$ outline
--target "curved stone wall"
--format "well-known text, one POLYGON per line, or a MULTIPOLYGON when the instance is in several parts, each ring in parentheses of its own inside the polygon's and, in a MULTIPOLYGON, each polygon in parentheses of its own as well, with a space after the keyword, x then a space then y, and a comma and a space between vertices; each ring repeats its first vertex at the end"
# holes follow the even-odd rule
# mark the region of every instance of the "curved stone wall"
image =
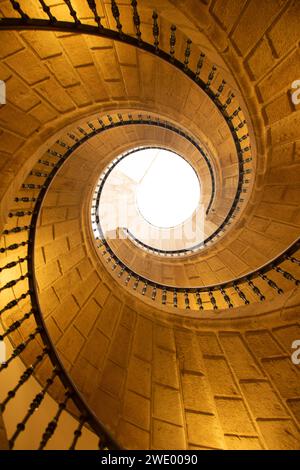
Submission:
MULTIPOLYGON (((56 178, 44 202, 37 232, 36 273, 40 302, 48 331, 71 377, 98 417, 125 448, 182 449, 300 449, 300 369, 291 359, 291 343, 300 337, 299 308, 299 289, 287 288, 285 294, 273 301, 217 312, 191 312, 170 307, 156 308, 150 301, 128 292, 111 275, 98 257, 89 232, 87 207, 98 172, 94 174, 99 155, 109 159, 114 147, 109 141, 96 153, 91 141, 87 146, 95 160, 87 159, 83 147, 74 154, 56 178)), ((195 0, 154 2, 144 1, 140 14, 149 19, 153 4, 161 15, 162 43, 168 44, 170 22, 176 22, 180 31, 185 34, 219 66, 233 90, 242 96, 246 114, 251 118, 250 134, 254 147, 255 168, 254 185, 241 216, 220 241, 200 254, 182 261, 161 259, 148 255, 139 256, 137 247, 126 245, 128 259, 143 273, 148 273, 152 262, 158 281, 194 285, 209 284, 236 277, 271 259, 298 237, 300 224, 299 109, 291 100, 291 83, 299 77, 298 2, 278 0, 273 2, 257 0, 230 2, 223 0, 200 2, 195 0)), ((92 117, 111 110, 140 109, 166 116, 199 137, 216 158, 215 167, 227 161, 229 136, 222 126, 212 129, 215 117, 211 108, 182 74, 174 71, 172 86, 169 81, 170 66, 143 52, 102 38, 50 32, 1 32, 0 57, 0 79, 7 81, 8 103, 0 108, 1 194, 1 227, 12 228, 16 220, 7 219, 8 212, 17 206, 12 201, 36 161, 63 132, 92 117)), ((26 311, 28 304, 25 300, 0 318, 8 326, 26 311)), ((24 351, 22 358, 28 365, 43 346, 37 339, 24 351)), ((27 283, 26 279, 8 291, 1 292, 1 306, 6 304, 11 291, 16 299, 27 283)), ((31 332, 33 326, 30 321, 11 336, 16 345, 31 332)), ((12 253, 0 254, 3 264, 26 253, 25 246, 12 253)), ((124 147, 144 139, 134 130, 133 134, 122 135, 124 147)), ((22 234, 1 237, 1 246, 22 241, 22 234)), ((48 359, 37 369, 37 377, 47 377, 51 367, 48 359)), ((113 24, 108 6, 101 2, 104 21, 113 24)), ((88 14, 80 1, 74 1, 82 19, 88 14)), ((53 5, 53 13, 67 15, 63 4, 53 5)), ((18 277, 22 272, 21 264, 9 272, 8 276, 18 277)), ((0 2, 0 11, 5 16, 8 10, 8 2, 0 2)), ((184 54, 184 35, 177 43, 178 51, 184 54)), ((145 20, 145 38, 152 36, 151 27, 145 20)), ((133 32, 130 18, 124 17, 124 27, 133 32)), ((30 218, 23 217, 19 224, 29 224, 30 218)))

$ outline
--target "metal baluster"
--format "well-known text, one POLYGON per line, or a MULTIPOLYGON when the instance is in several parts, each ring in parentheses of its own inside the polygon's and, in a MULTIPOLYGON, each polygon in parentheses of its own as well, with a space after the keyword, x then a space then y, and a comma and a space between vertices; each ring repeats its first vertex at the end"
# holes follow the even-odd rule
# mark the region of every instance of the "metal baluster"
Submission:
POLYGON ((121 270, 118 274, 118 277, 121 278, 123 274, 126 269, 126 267, 124 266, 122 266, 121 270))
POLYGON ((44 433, 43 434, 38 450, 43 450, 46 446, 48 442, 51 438, 56 430, 62 413, 66 408, 68 402, 71 397, 71 392, 67 391, 65 394, 65 399, 61 402, 59 403, 57 412, 53 419, 48 424, 44 433))
POLYGON ((224 90, 226 83, 227 82, 223 79, 217 90, 217 93, 215 94, 215 98, 219 98, 222 93, 224 90))
POLYGON ((252 170, 250 169, 246 169, 241 172, 239 173, 243 175, 244 175, 253 173, 252 172, 252 170))
POLYGON ((28 272, 27 274, 23 275, 16 279, 10 281, 5 284, 4 286, 0 287, 0 292, 1 292, 6 289, 13 287, 19 282, 29 277, 29 276, 28 272))
POLYGON ((185 52, 184 69, 186 71, 187 71, 189 63, 191 52, 191 47, 192 41, 189 39, 187 39, 187 42, 185 52))
MULTIPOLYGON (((48 149, 47 152, 50 156, 52 156, 56 157, 60 159, 63 159, 64 157, 64 155, 54 150, 50 149, 48 149)), ((71 134, 67 134, 71 137, 72 135, 74 141, 79 142, 79 140, 75 135, 70 133, 71 134)))
MULTIPOLYGON (((66 159, 66 155, 64 153, 64 155, 56 151, 49 149, 46 151, 48 152, 46 153, 52 157, 56 157, 60 159, 60 160, 64 160, 66 159)), ((57 166, 58 162, 55 162, 55 166, 57 166)), ((79 140, 78 141, 79 143, 79 140)))
POLYGON ((127 278, 125 280, 125 286, 127 286, 131 278, 132 274, 132 272, 129 272, 127 278))
POLYGON ((86 416, 85 415, 81 415, 79 419, 78 425, 75 431, 74 432, 74 437, 70 447, 69 450, 75 450, 77 443, 82 434, 82 429, 87 420, 86 416))
POLYGON ((29 215, 32 215, 32 211, 17 211, 15 212, 10 212, 8 215, 9 218, 16 217, 21 217, 29 215))
POLYGON ((50 7, 46 4, 44 0, 39 0, 39 2, 41 5, 43 10, 47 15, 48 16, 51 23, 53 23, 57 22, 57 20, 53 15, 51 12, 51 11, 50 7))
POLYGON ((131 5, 133 9, 133 22, 135 26, 136 31, 136 35, 138 39, 139 42, 141 42, 141 36, 142 36, 140 28, 140 18, 138 13, 137 4, 137 0, 132 0, 131 3, 131 5))
POLYGON ((157 290, 156 284, 153 288, 151 298, 154 302, 155 298, 156 300, 157 290))
POLYGON ((167 292, 165 288, 163 288, 162 295, 162 304, 165 305, 166 305, 167 297, 167 292))
POLYGON ((89 122, 87 123, 89 128, 92 129, 93 132, 96 132, 96 129, 94 125, 92 124, 94 123, 89 122))
POLYGON ((211 304, 212 304, 214 310, 218 309, 218 308, 215 297, 214 296, 212 291, 210 289, 208 292, 211 304))
POLYGON ((186 309, 190 309, 190 305, 188 293, 186 290, 184 293, 185 303, 185 307, 186 309))
POLYGON ((158 53, 159 47, 158 49, 159 43, 159 30, 158 19, 158 15, 156 11, 153 11, 152 20, 153 18, 153 27, 152 32, 153 30, 154 44, 156 53, 158 53))
POLYGON ((22 184, 22 188, 25 189, 41 189, 45 186, 42 185, 29 183, 24 183, 26 184, 22 184))
POLYGON ((146 281, 143 287, 142 292, 143 297, 145 295, 147 290, 148 282, 146 281))
POLYGON ((26 340, 21 343, 16 347, 14 349, 11 355, 8 360, 0 364, 0 372, 8 367, 9 364, 25 350, 28 345, 29 344, 34 340, 36 336, 40 333, 41 329, 40 327, 37 327, 34 332, 30 334, 26 340))
POLYGON ((10 400, 14 398, 17 392, 21 387, 22 385, 26 383, 33 374, 37 366, 41 363, 44 358, 47 353, 48 355, 48 350, 49 349, 45 348, 42 353, 36 357, 35 361, 31 366, 27 368, 21 376, 17 384, 13 389, 9 391, 6 397, 0 405, 0 411, 3 413, 7 405, 10 401, 10 400))
POLYGON ((95 0, 87 0, 88 5, 92 12, 94 16, 95 21, 98 26, 99 29, 103 29, 103 25, 101 24, 101 20, 99 14, 98 14, 96 5, 95 0))
POLYGON ((74 19, 74 23, 77 25, 81 24, 80 20, 78 19, 77 14, 72 5, 70 0, 64 0, 69 9, 70 14, 73 18, 74 19))
POLYGON ((234 129, 235 133, 236 132, 243 128, 246 124, 246 120, 244 120, 240 122, 234 129))
POLYGON ((107 441, 106 436, 101 436, 98 443, 98 449, 101 451, 105 450, 109 450, 107 441))
MULTIPOLYGON (((79 138, 75 135, 72 133, 67 133, 67 134, 69 138, 77 143, 79 142, 79 138)), ((50 155, 59 156, 55 154, 58 152, 55 152, 48 150, 48 152, 50 155)), ((59 154, 59 155, 63 156, 60 154, 59 154)))
POLYGON ((239 106, 228 118, 229 121, 232 121, 234 118, 235 116, 236 118, 241 110, 241 107, 239 106))
POLYGON ((38 171, 33 170, 30 172, 30 176, 31 175, 39 177, 48 177, 49 175, 49 173, 46 173, 38 171))
MULTIPOLYGON (((100 241, 98 246, 97 247, 100 251, 104 246, 104 244, 100 241)), ((98 239, 100 238, 96 237, 96 241, 100 240, 98 239)))
POLYGON ((232 100, 233 98, 234 100, 235 94, 233 93, 231 93, 228 98, 227 98, 225 102, 222 106, 222 109, 225 110, 226 110, 229 105, 231 104, 232 100))
POLYGON ((62 147, 67 149, 69 150, 73 147, 71 147, 63 141, 59 140, 55 142, 62 147))
POLYGON ((177 293, 176 289, 174 289, 173 294, 173 305, 176 309, 178 306, 178 300, 177 293))
POLYGON ((35 202, 36 200, 36 198, 23 197, 19 198, 21 197, 17 197, 13 200, 16 202, 35 202))
POLYGON ((140 280, 139 276, 138 276, 135 281, 133 286, 133 290, 137 290, 139 284, 139 280, 140 280))
POLYGON ((19 264, 23 263, 23 262, 28 260, 28 257, 22 257, 24 258, 20 258, 16 261, 15 261, 8 263, 2 267, 0 267, 0 274, 3 270, 7 269, 10 269, 18 265, 19 264))
POLYGON ((10 0, 10 2, 14 10, 18 12, 22 19, 23 20, 25 21, 29 19, 29 17, 22 9, 18 1, 12 0, 10 0))
POLYGON ((174 59, 175 50, 176 38, 176 27, 175 25, 171 25, 170 45, 170 52, 171 60, 173 63, 174 59))
POLYGON ((17 249, 22 246, 29 244, 29 241, 24 241, 24 242, 12 244, 7 247, 3 248, 0 248, 0 253, 3 253, 7 251, 11 251, 17 249))
POLYGON ((242 179, 242 184, 244 185, 245 184, 249 184, 250 180, 248 179, 242 179))
POLYGON ((255 285, 254 284, 251 279, 248 279, 247 281, 249 286, 250 286, 253 292, 259 297, 260 301, 264 301, 265 300, 265 296, 261 293, 260 289, 255 285))
MULTIPOLYGON (((105 246, 104 243, 105 240, 101 238, 97 238, 97 239, 99 242, 98 248, 100 249, 101 248, 105 246)), ((95 207, 94 208, 95 210, 95 207)))
POLYGON ((300 266, 300 260, 294 257, 289 256, 288 255, 286 259, 292 262, 293 263, 294 263, 300 266))
POLYGON ((48 161, 47 160, 39 159, 38 162, 39 163, 48 167, 52 167, 52 168, 56 167, 56 164, 48 161))
POLYGON ((259 276, 272 288, 277 291, 278 294, 282 294, 283 292, 283 290, 277 286, 277 285, 274 281, 269 278, 268 277, 267 275, 263 274, 260 273, 259 276))
POLYGON ((242 154, 246 153, 246 152, 251 150, 251 146, 249 146, 251 145, 247 146, 240 150, 239 153, 242 154))
POLYGON ((98 121, 101 126, 102 129, 105 129, 105 125, 103 121, 103 120, 98 118, 98 121))
POLYGON ((119 9, 115 0, 111 0, 111 9, 114 19, 115 19, 117 28, 121 36, 122 35, 123 35, 122 29, 122 25, 120 22, 120 14, 119 9))
POLYGON ((238 293, 239 297, 243 300, 246 305, 248 305, 250 303, 248 299, 247 299, 245 295, 236 283, 234 283, 233 286, 234 290, 238 293))
POLYGON ((206 89, 210 88, 211 83, 214 78, 215 74, 215 73, 217 69, 215 65, 213 65, 211 70, 208 76, 208 79, 205 86, 206 89))
POLYGON ((88 133, 81 127, 79 127, 77 128, 80 133, 86 137, 87 135, 88 137, 88 133))
POLYGON ((112 266, 112 270, 114 271, 120 263, 120 261, 116 258, 114 256, 114 264, 112 266))
POLYGON ((288 272, 277 266, 278 267, 274 267, 274 270, 279 273, 286 279, 295 283, 297 286, 300 285, 300 280, 296 279, 293 275, 288 272))
POLYGON ((24 293, 19 297, 18 298, 11 301, 6 304, 0 311, 0 315, 6 311, 11 309, 15 306, 22 300, 26 298, 30 293, 30 291, 26 291, 28 292, 24 293))
POLYGON ((230 299, 230 298, 224 289, 221 286, 220 291, 223 296, 223 297, 229 308, 233 308, 233 305, 230 299))
POLYGON ((12 450, 18 437, 25 429, 27 423, 31 417, 40 406, 42 403, 50 387, 54 383, 55 378, 58 374, 58 369, 53 369, 52 375, 46 380, 46 383, 39 393, 35 395, 29 406, 28 410, 22 421, 17 424, 16 430, 12 436, 9 441, 9 446, 12 450))
POLYGON ((200 56, 197 65, 195 76, 196 81, 199 81, 200 79, 200 73, 203 66, 204 60, 205 59, 205 55, 202 51, 200 54, 200 56))
POLYGON ((18 226, 13 228, 9 230, 7 229, 3 231, 3 235, 8 235, 23 232, 21 231, 26 231, 30 229, 30 226, 26 226, 28 225, 20 227, 18 226))
POLYGON ((249 137, 249 133, 248 133, 244 135, 237 140, 240 142, 240 143, 247 139, 249 137))
POLYGON ((8 329, 6 329, 4 333, 1 335, 0 336, 0 341, 3 341, 4 338, 8 336, 13 332, 19 328, 23 323, 33 315, 33 310, 31 310, 31 311, 25 314, 24 315, 21 319, 16 321, 10 325, 8 329))
POLYGON ((200 294, 200 293, 198 290, 196 293, 196 301, 199 308, 199 310, 203 310, 204 309, 202 301, 200 294))

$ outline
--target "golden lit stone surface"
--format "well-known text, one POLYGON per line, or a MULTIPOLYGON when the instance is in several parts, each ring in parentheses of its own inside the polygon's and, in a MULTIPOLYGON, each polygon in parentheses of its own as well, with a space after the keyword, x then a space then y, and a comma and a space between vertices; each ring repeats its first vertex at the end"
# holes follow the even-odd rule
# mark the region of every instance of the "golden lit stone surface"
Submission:
MULTIPOLYGON (((88 205, 92 190, 100 171, 118 152, 136 144, 157 140, 187 150, 178 139, 171 139, 167 133, 133 128, 116 130, 94 139, 78 150, 57 175, 44 201, 38 227, 35 251, 36 273, 40 302, 48 331, 68 372, 96 415, 125 448, 178 449, 300 449, 300 368, 290 360, 292 342, 300 337, 298 289, 282 281, 286 292, 272 301, 228 310, 197 312, 171 308, 170 302, 164 309, 124 288, 111 275, 96 253, 89 229, 88 205)), ((249 120, 255 167, 253 183, 239 219, 215 245, 190 258, 172 261, 143 254, 134 246, 124 243, 114 246, 142 276, 150 272, 157 282, 186 285, 207 285, 237 277, 267 262, 289 246, 299 235, 300 216, 299 109, 290 99, 291 82, 299 78, 298 2, 227 0, 166 2, 146 1, 140 7, 141 15, 149 16, 149 6, 154 4, 162 18, 163 42, 168 43, 170 22, 178 23, 178 29, 193 39, 193 45, 205 50, 211 62, 217 64, 231 87, 240 96, 249 120)), ((106 39, 50 32, 4 32, 0 31, 0 78, 8 82, 8 104, 0 107, 0 228, 14 226, 6 214, 17 207, 13 200, 32 167, 50 145, 66 131, 94 117, 112 112, 137 110, 161 115, 178 123, 203 140, 214 160, 218 178, 217 209, 222 216, 227 208, 221 194, 231 194, 231 171, 235 161, 234 147, 226 127, 205 96, 180 72, 170 74, 171 66, 146 53, 106 39)), ((34 341, 21 357, 27 365, 41 349, 41 342, 34 341)), ((15 308, 1 317, 6 326, 20 317, 20 308, 15 308)), ((32 325, 28 324, 12 335, 16 344, 26 337, 32 325)), ((49 376, 50 364, 45 360, 36 373, 38 378, 49 376)), ((53 6, 53 13, 70 19, 64 5, 59 2, 53 6)), ((74 0, 81 18, 89 17, 85 6, 74 0)), ((0 448, 7 446, 0 417, 0 448)), ((20 242, 20 233, 9 236, 9 243, 20 242)), ((11 254, 1 255, 1 265, 13 259, 11 254)), ((1 307, 10 300, 4 291, 1 295, 1 307)), ((20 275, 20 266, 8 273, 13 278, 20 275)), ((0 10, 6 16, 6 2, 0 2, 0 10)), ((53 388, 53 397, 59 399, 61 390, 53 388)), ((124 20, 124 29, 132 30, 132 23, 124 20)), ((111 16, 107 13, 104 24, 112 24, 111 16)), ((176 46, 183 51, 183 35, 176 46)), ((18 257, 26 253, 25 248, 19 248, 18 257)), ((7 237, 2 235, 1 246, 7 243, 7 237)), ((105 13, 108 5, 98 2, 105 13)), ((196 55, 190 59, 195 69, 196 55)), ((19 284, 12 292, 18 296, 19 284)), ((26 310, 26 300, 19 307, 26 310)), ((144 35, 151 39, 151 30, 144 35)))

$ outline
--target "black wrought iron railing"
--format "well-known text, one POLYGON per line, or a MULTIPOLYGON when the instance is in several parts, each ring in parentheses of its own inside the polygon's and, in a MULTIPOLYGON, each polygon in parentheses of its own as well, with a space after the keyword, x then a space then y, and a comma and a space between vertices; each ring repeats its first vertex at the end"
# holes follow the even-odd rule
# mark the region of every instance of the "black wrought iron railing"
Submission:
POLYGON ((44 181, 40 184, 25 182, 22 186, 21 195, 15 197, 15 205, 20 206, 19 210, 13 210, 7 215, 11 220, 8 228, 3 231, 1 239, 2 244, 0 248, 1 257, 0 274, 1 278, 0 293, 5 295, 5 299, 9 299, 5 304, 1 298, 0 317, 3 332, 0 336, 0 341, 5 341, 8 337, 14 345, 11 355, 0 366, 0 373, 8 368, 16 359, 26 353, 28 348, 34 343, 39 352, 20 377, 14 388, 10 390, 0 404, 0 413, 5 411, 9 406, 13 406, 15 396, 37 371, 43 362, 50 359, 50 365, 47 375, 43 381, 39 378, 41 388, 30 404, 28 410, 18 423, 15 430, 9 438, 9 448, 13 449, 19 436, 26 431, 30 425, 30 420, 42 405, 47 394, 55 387, 55 396, 59 397, 57 407, 57 411, 42 433, 38 450, 43 450, 59 428, 63 411, 67 409, 78 422, 72 440, 69 444, 69 449, 75 449, 81 436, 84 427, 91 429, 99 438, 99 449, 120 449, 119 445, 92 412, 65 369, 48 333, 39 304, 35 275, 35 232, 42 202, 49 186, 65 160, 57 155, 56 163, 46 160, 38 160, 38 170, 34 169, 30 172, 29 178, 40 178, 44 181), (15 333, 20 333, 23 342, 16 343, 15 338, 15 333), (50 171, 45 173, 40 170, 40 165, 46 165, 50 171), (26 219, 26 224, 13 226, 14 219, 17 224, 26 219), (18 242, 10 243, 11 237, 18 238, 18 242), (30 328, 30 333, 24 333, 23 327, 26 331, 30 328))
MULTIPOLYGON (((66 160, 79 146, 100 132, 123 125, 149 124, 150 119, 141 117, 137 119, 129 116, 126 120, 110 120, 104 122, 103 118, 86 124, 58 140, 37 163, 28 176, 14 202, 14 207, 9 214, 12 223, 4 230, 0 249, 1 257, 1 292, 6 298, 0 309, 3 330, 0 340, 10 338, 15 345, 11 355, 0 367, 0 373, 12 365, 16 358, 21 357, 34 342, 39 345, 39 352, 0 405, 2 412, 14 403, 14 398, 46 359, 50 359, 49 373, 40 384, 40 389, 9 439, 10 448, 14 448, 17 440, 28 428, 32 417, 44 403, 45 396, 55 386, 59 396, 56 413, 41 434, 39 448, 44 449, 54 434, 59 430, 62 414, 65 409, 70 410, 77 421, 72 441, 65 447, 76 448, 84 426, 88 426, 99 438, 99 448, 119 449, 119 445, 91 411, 65 369, 55 349, 45 325, 39 303, 35 279, 35 262, 34 255, 36 226, 43 200, 51 183, 66 160), (17 331, 23 339, 18 344, 14 339, 17 331), (28 324, 27 332, 24 337, 23 327, 28 324), (9 323, 6 318, 13 318, 9 323)), ((26 10, 26 2, 10 1, 11 15, 0 19, 0 30, 47 30, 101 36, 139 48, 157 56, 178 69, 196 84, 212 101, 224 118, 235 144, 239 169, 238 183, 234 201, 221 230, 225 229, 236 214, 241 204, 241 194, 247 191, 249 180, 246 175, 251 174, 251 146, 246 119, 237 98, 217 72, 216 66, 210 63, 203 52, 199 52, 199 57, 195 71, 190 68, 192 44, 187 37, 184 57, 176 58, 176 43, 180 32, 172 24, 169 39, 169 50, 162 49, 161 30, 157 13, 153 11, 152 20, 153 43, 144 41, 137 1, 131 1, 132 18, 135 30, 135 37, 123 32, 122 21, 117 2, 111 1, 111 9, 116 29, 104 28, 95 1, 89 0, 87 3, 96 25, 86 24, 74 7, 74 2, 65 0, 70 16, 70 21, 62 20, 54 16, 52 7, 45 1, 32 2, 39 10, 39 18, 31 18, 26 10)), ((283 254, 259 270, 229 282, 213 286, 187 288, 158 284, 132 271, 118 259, 104 240, 99 240, 99 247, 107 263, 111 263, 112 270, 119 279, 125 276, 125 285, 162 304, 178 307, 205 309, 217 309, 222 302, 229 308, 238 305, 237 298, 244 304, 250 303, 252 297, 257 301, 264 301, 265 295, 258 282, 263 283, 271 291, 280 294, 283 290, 278 281, 272 278, 275 272, 282 280, 299 285, 294 269, 299 267, 299 240, 283 254), (293 266, 293 273, 285 267, 287 263, 293 266)))
MULTIPOLYGON (((210 175, 211 191, 209 202, 205 210, 206 215, 208 214, 215 196, 215 178, 213 168, 209 157, 198 142, 190 135, 183 130, 169 122, 162 120, 157 117, 156 119, 150 116, 144 117, 140 114, 136 119, 130 114, 129 119, 125 116, 119 113, 118 116, 119 122, 113 127, 118 127, 120 124, 125 126, 132 125, 143 125, 159 127, 173 132, 190 142, 200 154, 206 163, 210 175)), ((104 186, 107 179, 116 166, 125 158, 139 150, 144 150, 162 147, 151 145, 153 146, 140 146, 125 152, 114 159, 103 171, 95 190, 92 206, 92 220, 95 237, 104 237, 100 219, 98 214, 101 201, 101 197, 104 186)), ((143 243, 126 229, 132 240, 139 246, 146 249, 147 252, 168 256, 177 256, 186 255, 197 251, 218 236, 224 229, 228 216, 230 219, 230 211, 225 219, 215 231, 204 240, 188 248, 173 250, 162 250, 143 243)), ((110 125, 113 123, 111 116, 109 116, 110 125)), ((179 155, 184 159, 184 155, 179 155)), ((106 129, 110 127, 109 125, 106 129)))
MULTIPOLYGON (((119 113, 114 119, 110 114, 94 123, 89 122, 85 127, 78 128, 76 132, 71 135, 72 140, 76 142, 77 145, 73 147, 73 151, 95 135, 107 130, 123 126, 138 125, 144 125, 160 127, 176 133, 190 142, 201 155, 206 163, 210 173, 212 190, 209 203, 205 211, 207 215, 215 198, 215 180, 213 168, 209 156, 193 136, 192 136, 179 127, 165 120, 149 115, 145 116, 141 114, 135 115, 125 115, 119 113)), ((248 184, 250 180, 245 180, 242 188, 239 193, 233 198, 232 203, 224 219, 214 231, 202 241, 186 249, 174 250, 161 250, 142 243, 136 239, 137 243, 145 248, 150 252, 162 255, 171 256, 179 256, 194 253, 221 236, 230 225, 235 218, 240 210, 240 206, 243 202, 243 194, 248 190, 243 186, 248 184)), ((124 158, 137 149, 126 152, 113 160, 106 168, 101 177, 95 194, 92 214, 94 215, 93 220, 98 227, 97 231, 102 237, 102 231, 100 221, 97 215, 100 203, 101 196, 104 185, 107 178, 116 165, 124 158)), ((248 174, 252 171, 250 158, 243 161, 244 174, 248 174)))
MULTIPOLYGON (((98 13, 95 1, 88 1, 87 5, 97 26, 86 24, 84 20, 80 20, 72 1, 65 2, 68 7, 71 21, 62 21, 51 13, 51 6, 47 6, 46 2, 35 2, 44 18, 31 18, 18 1, 11 1, 12 12, 15 12, 17 17, 13 18, 4 17, 0 18, 0 30, 18 29, 25 30, 31 29, 40 30, 69 31, 110 38, 144 50, 159 57, 171 64, 182 72, 201 88, 212 101, 224 118, 235 144, 238 161, 238 182, 233 202, 226 217, 215 233, 208 237, 205 243, 209 243, 214 237, 218 237, 228 228, 239 211, 243 199, 242 195, 247 192, 247 188, 250 182, 249 176, 252 171, 251 146, 247 123, 244 114, 235 94, 231 91, 224 79, 220 79, 220 72, 215 65, 211 64, 203 52, 199 52, 196 70, 191 70, 189 66, 192 52, 192 41, 188 38, 184 38, 174 25, 170 25, 169 50, 162 49, 161 32, 158 14, 154 11, 152 15, 152 27, 153 43, 144 41, 137 1, 131 1, 132 18, 135 31, 135 36, 127 34, 123 31, 120 14, 117 2, 111 0, 111 11, 115 22, 116 30, 105 28, 98 13), (183 59, 176 58, 176 45, 179 39, 185 41, 186 45, 183 59)), ((208 164, 212 182, 212 191, 211 200, 207 209, 208 212, 211 207, 215 191, 215 184, 213 170, 209 160, 202 150, 198 148, 208 164)), ((111 122, 112 126, 122 125, 122 122, 111 122)), ((185 138, 194 140, 191 136, 185 135, 185 138)), ((79 141, 85 142, 80 136, 79 141)), ((150 124, 155 125, 155 121, 150 124)))
POLYGON ((195 287, 168 285, 154 281, 130 269, 114 252, 105 239, 98 239, 98 248, 106 263, 111 265, 111 270, 118 279, 125 279, 124 286, 152 299, 161 305, 197 310, 215 310, 231 308, 258 302, 273 299, 276 294, 283 294, 287 290, 300 285, 300 239, 294 242, 286 251, 264 265, 257 269, 237 278, 222 283, 195 287), (286 283, 283 287, 283 279, 286 283), (287 280, 290 286, 286 285, 287 280))
MULTIPOLYGON (((216 185, 213 167, 210 160, 209 156, 193 136, 168 121, 152 116, 144 116, 140 114, 136 117, 129 115, 129 119, 125 116, 119 113, 118 118, 119 122, 115 123, 109 114, 108 119, 110 124, 106 126, 102 119, 100 121, 103 130, 108 129, 113 125, 115 127, 133 125, 145 125, 161 127, 169 130, 179 135, 184 138, 193 145, 203 158, 209 170, 211 181, 211 193, 209 202, 205 211, 206 215, 208 215, 215 197, 215 185, 216 185)), ((178 249, 160 249, 145 243, 137 238, 126 227, 124 230, 132 241, 138 246, 150 253, 171 257, 178 256, 184 256, 195 253, 199 250, 220 237, 231 224, 240 208, 238 202, 243 203, 242 197, 236 195, 233 199, 231 206, 223 220, 212 233, 202 240, 186 248, 178 249)), ((138 150, 145 149, 154 148, 153 144, 151 147, 146 146, 135 148, 129 151, 123 153, 114 159, 104 170, 95 189, 92 206, 92 216, 93 230, 96 238, 105 238, 103 232, 99 215, 99 209, 101 202, 101 197, 104 186, 107 179, 115 167, 125 158, 138 150)), ((246 165, 245 173, 247 173, 252 169, 246 165)), ((250 164, 250 159, 243 163, 250 164)), ((244 187, 242 193, 247 192, 244 187)), ((182 154, 181 158, 186 158, 182 154)))

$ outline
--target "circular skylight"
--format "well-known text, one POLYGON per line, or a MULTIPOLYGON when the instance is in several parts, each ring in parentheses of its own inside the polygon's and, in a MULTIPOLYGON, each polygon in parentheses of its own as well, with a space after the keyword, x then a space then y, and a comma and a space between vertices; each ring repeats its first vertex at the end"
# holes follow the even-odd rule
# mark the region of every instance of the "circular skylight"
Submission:
POLYGON ((131 179, 136 183, 136 202, 139 212, 146 221, 152 225, 162 228, 168 228, 176 226, 186 221, 193 213, 198 206, 200 195, 200 188, 199 181, 195 172, 189 163, 181 157, 173 152, 163 149, 151 148, 153 149, 141 149, 134 152, 126 157, 119 163, 118 168, 131 179))

